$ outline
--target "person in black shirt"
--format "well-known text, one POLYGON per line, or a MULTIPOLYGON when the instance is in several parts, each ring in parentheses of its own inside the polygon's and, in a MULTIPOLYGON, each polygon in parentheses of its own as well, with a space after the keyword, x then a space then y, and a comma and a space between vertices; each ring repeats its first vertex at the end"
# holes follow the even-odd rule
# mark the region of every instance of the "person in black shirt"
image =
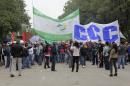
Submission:
POLYGON ((22 60, 21 61, 22 55, 21 57, 23 50, 23 48, 20 44, 20 42, 18 42, 12 46, 11 53, 13 57, 10 68, 10 77, 14 77, 13 70, 14 72, 13 67, 14 67, 15 68, 16 67, 16 71, 17 69, 18 71, 18 75, 21 76, 22 60), (16 66, 15 66, 13 66, 13 63, 16 63, 16 66), (13 59, 14 59, 14 60, 13 61, 13 59))
POLYGON ((86 58, 87 52, 87 48, 86 44, 83 44, 83 45, 80 50, 81 60, 81 64, 83 68, 86 67, 86 58))
POLYGON ((28 61, 28 58, 27 57, 29 56, 28 51, 28 44, 27 43, 23 45, 22 60, 22 69, 26 68, 30 68, 28 61))
POLYGON ((98 44, 96 43, 95 42, 92 48, 92 65, 96 65, 94 64, 98 65, 98 44))
POLYGON ((57 55, 57 51, 56 44, 54 42, 51 50, 52 54, 52 62, 51 71, 57 71, 55 69, 56 59, 57 55))
POLYGON ((99 59, 100 62, 99 63, 99 68, 103 68, 103 45, 99 39, 98 49, 99 59))

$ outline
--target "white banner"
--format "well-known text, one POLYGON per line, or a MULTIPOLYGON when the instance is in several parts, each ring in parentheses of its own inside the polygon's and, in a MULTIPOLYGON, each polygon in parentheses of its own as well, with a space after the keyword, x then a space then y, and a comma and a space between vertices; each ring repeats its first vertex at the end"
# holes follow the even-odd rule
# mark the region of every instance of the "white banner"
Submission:
POLYGON ((110 43, 114 42, 118 44, 120 43, 120 34, 118 21, 114 21, 116 22, 113 22, 109 24, 102 24, 94 23, 92 22, 88 24, 83 26, 84 25, 76 25, 74 26, 73 39, 74 41, 83 42, 91 41, 94 42, 98 42, 100 39, 103 43, 107 42, 111 42, 110 43))
POLYGON ((74 26, 74 25, 79 24, 79 10, 77 10, 71 14, 64 18, 60 20, 57 20, 52 18, 45 15, 35 8, 33 8, 33 20, 34 20, 33 22, 34 28, 38 35, 44 39, 50 41, 61 41, 68 40, 72 39, 72 34, 74 26))

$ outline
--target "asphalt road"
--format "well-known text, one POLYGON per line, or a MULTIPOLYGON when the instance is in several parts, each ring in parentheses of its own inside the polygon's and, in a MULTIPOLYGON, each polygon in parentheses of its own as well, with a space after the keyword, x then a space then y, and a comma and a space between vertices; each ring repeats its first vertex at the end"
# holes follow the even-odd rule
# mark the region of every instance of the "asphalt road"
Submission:
POLYGON ((97 68, 97 66, 93 66, 89 63, 87 63, 87 67, 85 68, 80 67, 80 69, 78 73, 77 72, 73 72, 73 74, 66 64, 57 64, 56 66, 57 72, 51 72, 50 69, 44 69, 43 66, 37 66, 37 65, 32 67, 31 69, 27 69, 22 71, 22 76, 19 77, 16 72, 16 77, 12 78, 10 78, 7 70, 2 67, 0 67, 0 86, 130 86, 130 65, 127 65, 125 69, 118 70, 118 77, 109 77, 109 71, 107 71, 103 68, 104 69, 97 68))

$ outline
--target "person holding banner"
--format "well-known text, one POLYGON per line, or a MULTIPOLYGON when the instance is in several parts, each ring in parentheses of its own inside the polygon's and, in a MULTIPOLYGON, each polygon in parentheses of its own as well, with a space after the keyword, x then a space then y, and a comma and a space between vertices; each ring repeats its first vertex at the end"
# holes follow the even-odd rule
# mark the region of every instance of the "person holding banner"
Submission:
POLYGON ((75 66, 75 62, 76 64, 76 72, 78 72, 79 68, 79 64, 80 52, 80 47, 78 42, 76 42, 72 45, 74 46, 71 46, 71 50, 73 51, 73 56, 72 67, 72 71, 73 73, 75 66))

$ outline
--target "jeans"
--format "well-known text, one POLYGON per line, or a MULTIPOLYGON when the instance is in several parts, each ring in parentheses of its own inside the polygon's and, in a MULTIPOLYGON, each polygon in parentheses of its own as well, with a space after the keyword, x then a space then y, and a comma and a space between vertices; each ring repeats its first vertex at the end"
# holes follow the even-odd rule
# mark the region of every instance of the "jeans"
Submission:
POLYGON ((25 68, 30 68, 31 65, 29 65, 29 57, 27 56, 28 57, 23 57, 22 60, 22 66, 23 70, 25 68))
POLYGON ((46 70, 46 65, 49 69, 50 68, 49 63, 49 56, 45 56, 45 63, 44 67, 46 70))
POLYGON ((53 55, 51 59, 52 59, 51 71, 55 71, 55 69, 56 59, 57 55, 53 55))
POLYGON ((40 55, 36 54, 35 57, 35 61, 38 65, 39 63, 39 59, 40 55))
POLYGON ((116 66, 117 59, 116 58, 112 58, 110 61, 110 74, 113 74, 113 67, 114 65, 115 73, 116 75, 117 73, 117 64, 116 66))
POLYGON ((103 68, 103 55, 101 51, 99 54, 99 60, 100 60, 99 64, 99 68, 103 68))
POLYGON ((33 65, 33 61, 34 57, 33 54, 29 54, 28 61, 29 59, 29 64, 30 66, 33 65))
POLYGON ((86 66, 86 61, 85 56, 81 56, 80 60, 80 64, 83 66, 86 66))
POLYGON ((69 68, 73 67, 72 66, 72 62, 73 58, 74 57, 70 56, 67 58, 69 59, 69 63, 67 64, 69 64, 69 68))
POLYGON ((43 59, 43 54, 40 54, 38 60, 38 65, 42 65, 43 59))
POLYGON ((60 55, 61 60, 60 58, 61 63, 64 63, 65 61, 65 55, 66 54, 62 53, 60 55))
POLYGON ((56 62, 59 63, 60 63, 60 56, 61 55, 57 54, 56 62))
POLYGON ((124 68, 125 62, 125 55, 119 55, 118 60, 118 67, 119 69, 121 64, 123 69, 124 68))
POLYGON ((98 56, 97 55, 93 55, 92 60, 92 64, 95 65, 95 62, 97 66, 98 64, 98 56))
POLYGON ((104 62, 106 71, 107 70, 109 70, 109 56, 104 56, 104 62))
POLYGON ((5 62, 5 68, 9 68, 10 64, 10 56, 4 56, 5 62))
POLYGON ((79 56, 73 56, 72 68, 72 72, 73 72, 75 67, 75 62, 76 64, 76 72, 78 72, 79 68, 79 56))
POLYGON ((14 74, 17 68, 16 67, 16 63, 18 67, 18 74, 22 75, 21 74, 22 70, 21 72, 22 64, 22 59, 17 57, 18 58, 11 58, 10 61, 10 65, 9 70, 10 74, 14 74))

